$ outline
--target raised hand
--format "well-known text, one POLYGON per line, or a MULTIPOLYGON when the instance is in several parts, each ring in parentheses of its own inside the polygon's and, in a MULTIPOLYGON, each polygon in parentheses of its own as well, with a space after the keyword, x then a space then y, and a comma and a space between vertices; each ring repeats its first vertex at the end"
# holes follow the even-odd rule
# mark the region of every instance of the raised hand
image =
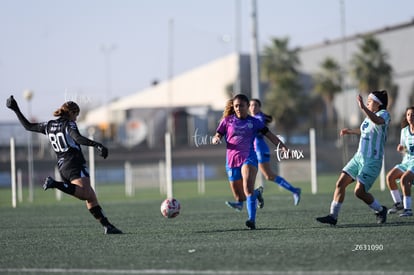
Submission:
POLYGON ((97 150, 100 156, 101 156, 105 159, 107 158, 108 154, 108 149, 104 146, 101 144, 97 144, 95 147, 97 150))
POLYGON ((7 100, 6 102, 6 106, 12 110, 15 111, 19 110, 18 104, 17 103, 12 94, 7 100))

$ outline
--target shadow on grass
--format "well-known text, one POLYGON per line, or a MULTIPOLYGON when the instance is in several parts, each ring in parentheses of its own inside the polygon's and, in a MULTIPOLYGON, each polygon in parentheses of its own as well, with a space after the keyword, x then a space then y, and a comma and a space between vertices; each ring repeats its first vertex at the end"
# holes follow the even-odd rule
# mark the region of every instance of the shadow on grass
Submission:
POLYGON ((373 223, 367 224, 369 223, 363 224, 342 224, 334 226, 334 227, 341 228, 353 228, 372 227, 389 227, 406 226, 410 226, 414 225, 414 221, 400 221, 398 222, 388 222, 384 224, 379 224, 373 223))
POLYGON ((261 227, 254 230, 252 230, 247 228, 243 228, 223 229, 217 229, 207 230, 195 231, 194 233, 204 234, 215 233, 237 232, 248 232, 267 231, 281 231, 286 230, 297 229, 299 228, 295 228, 277 227, 279 228, 273 227, 275 228, 267 227, 261 227))

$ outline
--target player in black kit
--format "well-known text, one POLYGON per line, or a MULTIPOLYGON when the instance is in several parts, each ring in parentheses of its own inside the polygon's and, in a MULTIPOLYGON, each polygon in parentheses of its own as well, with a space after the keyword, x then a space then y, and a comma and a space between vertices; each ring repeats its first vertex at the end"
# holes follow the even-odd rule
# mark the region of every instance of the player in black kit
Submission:
POLYGON ((80 111, 79 107, 75 102, 71 101, 66 102, 58 109, 53 114, 57 119, 46 122, 38 123, 30 123, 21 112, 15 99, 11 95, 7 100, 6 106, 15 112, 20 122, 26 130, 41 133, 47 135, 51 145, 57 156, 57 165, 63 181, 56 181, 50 177, 47 177, 43 186, 44 190, 52 188, 56 188, 67 194, 86 201, 86 205, 91 214, 103 225, 105 234, 122 234, 122 232, 109 222, 98 202, 96 195, 90 184, 89 174, 86 165, 86 161, 81 150, 81 145, 92 146, 96 148, 100 155, 105 159, 108 155, 108 149, 101 144, 85 137, 80 134, 76 123, 76 119, 80 111))

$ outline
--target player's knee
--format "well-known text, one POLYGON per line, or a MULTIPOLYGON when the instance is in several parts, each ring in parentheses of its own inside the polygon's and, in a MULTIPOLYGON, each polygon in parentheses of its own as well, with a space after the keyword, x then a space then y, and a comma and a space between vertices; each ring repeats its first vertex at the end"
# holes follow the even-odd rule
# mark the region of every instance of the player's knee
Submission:
POLYGON ((76 197, 81 200, 85 201, 85 200, 89 201, 93 201, 96 200, 96 195, 92 188, 87 188, 83 187, 85 188, 78 188, 76 193, 75 194, 76 197))
POLYGON ((395 185, 396 178, 390 174, 387 174, 386 179, 386 183, 388 187, 392 187, 390 186, 395 185))
POLYGON ((275 177, 276 176, 265 174, 264 176, 267 181, 274 181, 275 177))
POLYGON ((347 184, 343 181, 337 181, 336 183, 336 187, 337 189, 341 189, 341 190, 345 189, 348 184, 347 184))
POLYGON ((360 185, 361 186, 356 187, 354 191, 354 194, 357 198, 362 199, 365 197, 366 193, 364 187, 360 185))

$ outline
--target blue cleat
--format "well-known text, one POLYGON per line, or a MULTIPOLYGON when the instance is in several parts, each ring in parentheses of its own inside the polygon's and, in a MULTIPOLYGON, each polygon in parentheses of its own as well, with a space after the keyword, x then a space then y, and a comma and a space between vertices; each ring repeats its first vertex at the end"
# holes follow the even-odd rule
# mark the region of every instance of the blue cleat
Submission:
POLYGON ((225 204, 229 207, 239 212, 242 211, 243 207, 243 202, 232 202, 226 201, 225 204))
POLYGON ((264 201, 263 194, 264 188, 261 186, 256 189, 258 192, 257 198, 258 202, 257 208, 258 208, 262 209, 264 206, 264 201))
POLYGON ((294 204, 296 207, 299 203, 301 198, 301 189, 299 188, 298 187, 295 193, 293 193, 294 204))

